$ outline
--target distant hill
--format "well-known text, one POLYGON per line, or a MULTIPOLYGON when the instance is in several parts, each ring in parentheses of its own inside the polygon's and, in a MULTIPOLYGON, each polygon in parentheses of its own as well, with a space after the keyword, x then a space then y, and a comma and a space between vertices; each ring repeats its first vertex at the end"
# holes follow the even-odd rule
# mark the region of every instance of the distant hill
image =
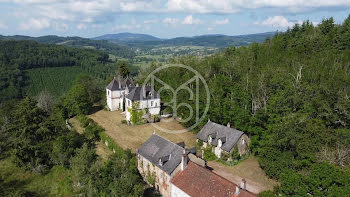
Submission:
POLYGON ((246 35, 232 36, 217 34, 203 35, 191 37, 180 37, 168 39, 160 39, 150 35, 140 34, 120 33, 122 34, 111 34, 93 38, 98 40, 102 39, 117 43, 131 47, 142 48, 146 48, 158 46, 180 46, 184 45, 191 46, 201 46, 210 47, 223 48, 231 46, 243 46, 248 45, 254 42, 263 42, 266 38, 274 36, 276 32, 268 32, 264 33, 252 34, 246 35))
POLYGON ((125 33, 112 34, 108 34, 93 38, 91 39, 96 40, 101 40, 118 41, 158 41, 162 39, 149 35, 145 34, 137 34, 125 32, 125 33))
POLYGON ((78 48, 88 48, 93 49, 102 50, 120 57, 129 58, 131 58, 135 56, 135 52, 124 46, 119 45, 115 43, 104 40, 91 40, 86 38, 76 37, 63 37, 52 35, 37 37, 33 37, 20 35, 10 36, 4 36, 0 35, 0 40, 31 40, 43 43, 61 45, 78 48))

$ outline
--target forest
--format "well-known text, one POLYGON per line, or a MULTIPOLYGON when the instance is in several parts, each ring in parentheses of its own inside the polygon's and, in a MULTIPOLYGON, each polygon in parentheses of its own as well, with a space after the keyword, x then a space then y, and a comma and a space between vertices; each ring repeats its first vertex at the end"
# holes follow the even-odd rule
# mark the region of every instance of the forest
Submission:
POLYGON ((99 79, 104 80, 115 72, 117 65, 115 62, 111 62, 107 53, 98 50, 71 48, 70 47, 45 44, 41 44, 34 41, 0 41, 0 102, 14 98, 23 98, 27 95, 35 96, 41 91, 46 90, 55 96, 60 96, 71 87, 74 79, 79 73, 87 73, 99 79), (52 81, 57 82, 57 84, 53 84, 52 81), (66 77, 71 76, 71 78, 66 77))
POLYGON ((0 190, 1 196, 130 196, 142 196, 146 188, 136 167, 136 158, 129 149, 125 151, 118 147, 114 146, 115 154, 109 157, 107 161, 102 161, 96 154, 96 142, 105 136, 104 130, 90 119, 84 116, 92 110, 93 104, 100 101, 103 90, 99 88, 98 84, 95 79, 87 75, 79 75, 74 82, 72 88, 53 105, 49 97, 42 96, 35 100, 29 97, 19 100, 4 101, 0 107, 0 190), (80 122, 85 129, 84 133, 80 134, 66 124, 66 118, 78 115, 80 122))
MULTIPOLYGON (((204 78, 210 89, 210 106, 206 119, 193 131, 197 133, 209 117, 211 121, 225 125, 229 123, 238 129, 248 133, 252 141, 250 149, 259 159, 259 163, 268 176, 280 182, 280 186, 276 187, 273 191, 263 192, 260 196, 350 196, 350 61, 350 16, 340 25, 335 23, 333 18, 325 19, 317 27, 308 21, 289 29, 285 32, 281 32, 261 44, 255 43, 245 47, 231 47, 220 53, 206 57, 183 57, 172 59, 170 63, 180 63, 191 67, 200 73, 204 78)), ((156 74, 157 76, 172 87, 178 87, 194 76, 182 68, 173 68, 156 74)), ((188 103, 195 109, 195 99, 189 100, 188 93, 184 92, 179 92, 177 103, 188 103)), ((200 105, 199 110, 201 115, 204 111, 206 103, 205 89, 201 86, 199 99, 200 105)), ((148 70, 144 70, 138 78, 142 81, 155 69, 162 64, 152 64, 148 70)), ((187 107, 180 107, 177 112, 178 116, 184 119, 191 116, 187 107)), ((161 91, 162 102, 170 101, 173 96, 169 92, 161 91)), ((194 116, 183 125, 190 126, 196 121, 194 116)))

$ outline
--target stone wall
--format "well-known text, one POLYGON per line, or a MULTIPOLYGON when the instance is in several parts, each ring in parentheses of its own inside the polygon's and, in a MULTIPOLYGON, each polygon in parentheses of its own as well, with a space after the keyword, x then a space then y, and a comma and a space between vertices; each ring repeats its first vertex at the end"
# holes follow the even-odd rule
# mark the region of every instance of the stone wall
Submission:
POLYGON ((162 170, 158 167, 150 162, 146 159, 140 155, 137 155, 138 161, 138 169, 144 180, 150 184, 147 177, 152 176, 156 179, 154 185, 157 190, 165 197, 170 197, 170 191, 171 193, 170 186, 170 181, 173 176, 174 173, 176 170, 172 173, 172 175, 169 175, 162 170))
POLYGON ((250 141, 249 137, 245 134, 243 134, 238 141, 236 145, 238 149, 238 151, 241 156, 246 154, 249 153, 249 147, 250 141))

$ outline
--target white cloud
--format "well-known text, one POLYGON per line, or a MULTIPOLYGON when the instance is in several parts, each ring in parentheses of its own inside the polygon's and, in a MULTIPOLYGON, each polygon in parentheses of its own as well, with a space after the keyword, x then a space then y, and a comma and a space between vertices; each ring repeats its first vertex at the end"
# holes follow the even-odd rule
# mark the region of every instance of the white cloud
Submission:
POLYGON ((197 25, 201 23, 200 19, 196 18, 192 18, 194 17, 191 15, 187 16, 186 16, 184 20, 183 19, 182 24, 189 25, 197 25))
POLYGON ((150 20, 145 20, 144 23, 145 24, 157 23, 160 21, 157 19, 152 19, 150 20))
POLYGON ((265 26, 270 26, 280 28, 284 28, 291 27, 295 25, 295 22, 290 22, 283 16, 273 16, 275 17, 270 17, 263 21, 259 23, 260 22, 256 22, 255 24, 259 24, 265 26))
POLYGON ((80 30, 84 30, 88 28, 88 26, 86 24, 82 23, 81 23, 77 25, 77 29, 80 30))
POLYGON ((51 27, 49 26, 51 25, 49 20, 44 18, 40 19, 33 18, 28 21, 20 24, 20 29, 25 30, 29 30, 31 29, 38 30, 47 28, 51 27))
POLYGON ((226 19, 222 20, 216 20, 214 23, 214 25, 224 25, 229 23, 230 22, 229 19, 226 19))
POLYGON ((78 20, 82 17, 99 17, 106 14, 117 14, 129 12, 136 13, 162 13, 177 12, 194 14, 195 13, 207 13, 230 14, 246 9, 267 8, 284 9, 285 12, 291 12, 306 11, 321 8, 327 8, 334 7, 346 9, 350 7, 350 0, 214 0, 142 0, 79 0, 75 1, 71 0, 0 0, 0 2, 12 2, 21 6, 28 12, 46 16, 51 18, 49 15, 52 14, 52 18, 67 18, 67 16, 72 16, 74 20, 78 20))
MULTIPOLYGON (((275 17, 270 17, 265 20, 261 22, 254 22, 255 25, 269 26, 272 27, 284 29, 289 27, 293 27, 296 24, 302 25, 301 24, 304 22, 300 20, 293 22, 295 21, 289 21, 283 16, 273 16, 275 17)), ((315 26, 319 24, 318 22, 310 22, 315 26)))
POLYGON ((162 21, 164 24, 174 26, 178 24, 179 23, 179 19, 175 18, 171 18, 167 17, 168 18, 163 19, 163 21, 162 21))
POLYGON ((168 11, 180 12, 201 13, 217 13, 226 14, 235 13, 244 9, 269 8, 282 8, 289 12, 295 12, 302 11, 311 10, 319 8, 338 7, 350 7, 350 0, 236 0, 238 1, 230 0, 217 0, 213 1, 203 0, 167 0, 166 7, 168 11))
POLYGON ((0 30, 7 30, 8 28, 8 26, 0 21, 0 30))
POLYGON ((62 23, 57 23, 54 25, 56 30, 59 31, 64 31, 68 30, 69 27, 68 24, 62 23))
POLYGON ((112 26, 112 31, 127 30, 137 29, 141 28, 141 25, 139 24, 131 25, 123 24, 121 25, 117 25, 113 27, 112 26))

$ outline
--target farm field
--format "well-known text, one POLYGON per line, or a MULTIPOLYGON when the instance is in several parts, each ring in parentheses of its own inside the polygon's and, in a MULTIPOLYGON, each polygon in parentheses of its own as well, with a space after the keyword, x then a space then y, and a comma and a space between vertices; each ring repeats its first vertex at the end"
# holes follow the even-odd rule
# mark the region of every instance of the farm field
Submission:
MULTIPOLYGON (((121 121, 125 119, 120 113, 122 111, 115 111, 113 112, 101 110, 88 116, 105 129, 106 134, 113 138, 118 145, 125 150, 130 148, 132 152, 135 153, 137 148, 138 148, 155 132, 159 135, 164 137, 176 143, 181 142, 185 142, 187 148, 191 148, 195 146, 195 134, 188 132, 183 133, 179 134, 172 134, 159 131, 150 124, 138 125, 130 125, 122 124, 121 121)), ((184 127, 176 121, 172 121, 170 122, 161 122, 155 123, 159 126, 171 130, 177 130, 184 129, 184 127)))

